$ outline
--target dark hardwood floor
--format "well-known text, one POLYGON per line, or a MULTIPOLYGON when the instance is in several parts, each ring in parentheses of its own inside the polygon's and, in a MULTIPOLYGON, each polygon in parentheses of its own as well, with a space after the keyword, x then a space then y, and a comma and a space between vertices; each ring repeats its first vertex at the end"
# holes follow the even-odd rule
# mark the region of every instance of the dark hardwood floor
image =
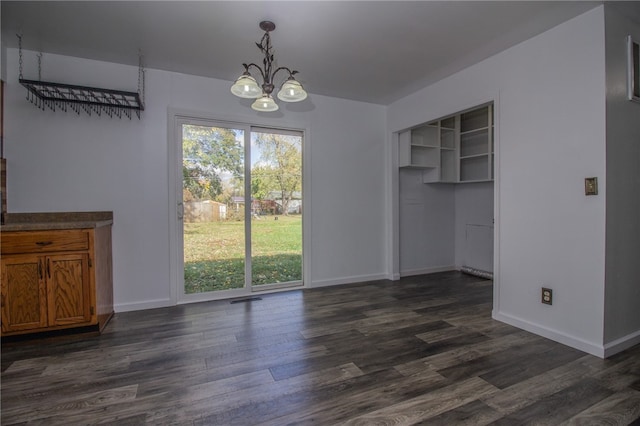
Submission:
POLYGON ((640 422, 640 345, 603 360, 490 319, 493 282, 453 272, 405 278, 398 282, 381 281, 259 296, 263 299, 239 303, 217 301, 115 315, 102 335, 82 339, 71 337, 16 343, 2 343, 1 424, 83 425, 87 424, 150 425, 277 425, 298 424, 398 425, 567 424, 622 425, 640 422))

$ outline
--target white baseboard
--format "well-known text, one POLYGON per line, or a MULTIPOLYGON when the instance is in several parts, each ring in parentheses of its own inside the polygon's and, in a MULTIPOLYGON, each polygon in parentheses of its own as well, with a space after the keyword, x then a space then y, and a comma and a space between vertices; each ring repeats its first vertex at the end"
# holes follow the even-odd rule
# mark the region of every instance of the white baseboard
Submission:
POLYGON ((508 314, 501 313, 493 311, 492 317, 497 320, 522 329, 557 342, 585 352, 600 358, 605 358, 605 347, 595 343, 551 329, 539 325, 508 314))
MULTIPOLYGON (((126 312, 166 307, 174 306, 177 304, 198 302, 199 301, 218 300, 218 298, 204 297, 200 300, 195 300, 181 301, 177 302, 169 298, 152 300, 141 302, 115 304, 114 308, 115 312, 126 312)), ((270 290, 269 292, 287 291, 305 288, 323 287, 337 285, 388 279, 387 274, 373 274, 371 275, 365 275, 346 277, 337 279, 314 281, 309 285, 302 287, 296 287, 276 289, 270 290)), ((236 296, 244 295, 249 296, 258 292, 246 293, 239 294, 236 296)), ((226 293, 221 299, 233 297, 226 293)))
POLYGON ((450 266, 445 266, 433 267, 417 269, 401 271, 400 273, 400 277, 428 274, 433 273, 451 271, 460 269, 453 265, 448 265, 450 266))
POLYGON ((604 345, 604 357, 606 358, 616 354, 625 350, 640 343, 640 330, 635 332, 627 335, 608 343, 604 345))
POLYGON ((124 303, 119 304, 115 304, 114 309, 116 313, 142 310, 158 308, 174 306, 176 305, 175 301, 168 298, 166 299, 159 299, 142 302, 124 303))
POLYGON ((311 285, 307 288, 313 288, 322 287, 345 284, 355 283, 378 280, 383 280, 388 279, 387 274, 375 274, 371 275, 364 275, 345 277, 336 279, 324 280, 312 281, 311 285))

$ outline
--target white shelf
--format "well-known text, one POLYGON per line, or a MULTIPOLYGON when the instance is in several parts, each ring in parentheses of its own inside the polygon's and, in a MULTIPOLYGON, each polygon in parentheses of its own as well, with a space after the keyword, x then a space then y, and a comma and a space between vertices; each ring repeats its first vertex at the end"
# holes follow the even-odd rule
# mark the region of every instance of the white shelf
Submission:
POLYGON ((438 149, 441 147, 437 146, 427 145, 413 144, 412 142, 411 146, 412 148, 421 149, 438 149))
POLYGON ((486 131, 490 129, 490 127, 486 126, 484 127, 478 128, 462 132, 460 132, 460 134, 461 136, 468 135, 481 132, 486 131))
POLYGON ((461 114, 460 118, 459 163, 460 172, 459 177, 459 182, 480 182, 491 181, 493 178, 493 159, 492 155, 493 147, 493 109, 492 105, 488 105, 461 114))
POLYGON ((481 154, 477 154, 465 156, 463 157, 464 156, 458 157, 461 159, 459 160, 464 160, 469 159, 481 157, 488 157, 489 153, 483 153, 481 154))
POLYGON ((411 164, 403 167, 405 167, 405 168, 424 169, 431 169, 439 167, 437 166, 431 166, 420 164, 411 164))
POLYGON ((440 145, 438 138, 439 128, 435 126, 429 124, 411 130, 411 145, 414 146, 439 147, 440 145))
POLYGON ((451 183, 484 182, 493 180, 494 173, 493 168, 494 157, 493 152, 493 105, 486 105, 468 111, 445 117, 399 133, 399 166, 405 168, 423 169, 423 183, 451 183))

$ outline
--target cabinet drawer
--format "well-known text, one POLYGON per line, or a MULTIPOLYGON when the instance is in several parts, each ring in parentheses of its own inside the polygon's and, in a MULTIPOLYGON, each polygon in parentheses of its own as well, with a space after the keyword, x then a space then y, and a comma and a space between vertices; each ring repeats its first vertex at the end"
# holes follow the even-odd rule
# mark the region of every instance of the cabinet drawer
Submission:
POLYGON ((0 239, 1 254, 32 253, 39 253, 61 251, 88 250, 89 246, 89 235, 87 231, 79 230, 58 230, 54 231, 31 231, 9 232, 3 232, 0 239))

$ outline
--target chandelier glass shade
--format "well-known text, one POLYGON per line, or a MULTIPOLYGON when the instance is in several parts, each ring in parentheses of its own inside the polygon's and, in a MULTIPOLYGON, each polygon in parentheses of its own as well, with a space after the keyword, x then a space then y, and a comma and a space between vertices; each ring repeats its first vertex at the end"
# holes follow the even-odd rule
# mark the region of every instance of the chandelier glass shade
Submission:
POLYGON ((255 79, 251 76, 247 74, 243 74, 237 79, 235 83, 231 88, 232 93, 237 96, 243 98, 255 98, 259 97, 262 93, 262 89, 258 85, 255 79))
POLYGON ((256 99, 251 106, 254 110, 258 111, 267 112, 278 111, 279 107, 271 96, 271 95, 264 94, 257 99, 256 99))
POLYGON ((300 83, 291 76, 289 79, 285 81, 278 92, 277 97, 281 100, 287 102, 298 102, 307 98, 307 94, 300 83))
POLYGON ((274 82, 274 77, 281 71, 288 73, 288 77, 282 84, 276 95, 279 100, 286 102, 298 102, 307 98, 307 93, 301 84, 293 77, 299 72, 285 67, 279 67, 274 70, 274 54, 273 56, 270 36, 270 32, 275 29, 275 23, 268 21, 262 21, 259 26, 265 33, 260 42, 255 44, 264 55, 263 64, 263 68, 255 63, 243 64, 245 71, 235 82, 231 87, 231 92, 238 97, 256 99, 256 100, 251 106, 255 111, 268 112, 277 111, 279 107, 271 95, 275 87, 274 82), (250 69, 256 69, 262 79, 262 84, 258 84, 258 81, 250 74, 250 69))

